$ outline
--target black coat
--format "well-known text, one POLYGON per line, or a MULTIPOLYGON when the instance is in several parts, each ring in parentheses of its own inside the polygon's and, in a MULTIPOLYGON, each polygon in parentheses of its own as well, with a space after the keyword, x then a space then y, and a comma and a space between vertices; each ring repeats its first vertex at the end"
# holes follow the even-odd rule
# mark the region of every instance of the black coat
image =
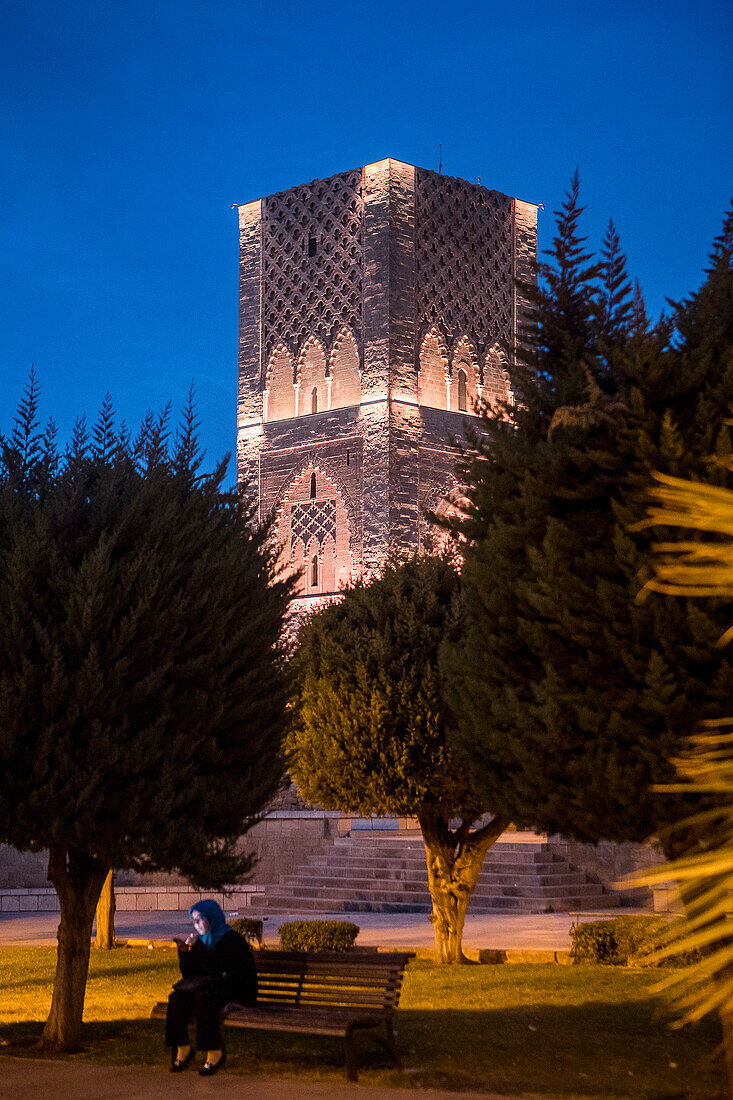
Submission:
POLYGON ((211 947, 206 947, 199 939, 189 948, 179 948, 179 965, 183 979, 202 978, 211 978, 214 995, 220 1006, 232 1001, 245 1006, 254 1006, 257 996, 257 976, 254 956, 246 940, 234 930, 229 930, 211 947))

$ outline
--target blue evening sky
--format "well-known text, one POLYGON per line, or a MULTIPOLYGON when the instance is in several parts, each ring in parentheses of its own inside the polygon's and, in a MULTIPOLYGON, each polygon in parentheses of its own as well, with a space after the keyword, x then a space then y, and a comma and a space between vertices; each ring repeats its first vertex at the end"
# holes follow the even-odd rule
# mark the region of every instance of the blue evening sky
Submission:
POLYGON ((546 206, 540 213, 540 246, 552 237, 552 217, 576 165, 580 168, 588 234, 596 245, 611 215, 654 317, 666 301, 695 289, 733 190, 731 143, 731 5, 725 0, 651 0, 592 2, 434 0, 238 3, 215 0, 63 0, 4 0, 0 57, 0 129, 3 168, 0 177, 0 428, 6 429, 32 362, 43 386, 43 413, 54 413, 64 440, 78 411, 93 419, 107 388, 120 415, 135 426, 148 407, 182 403, 191 378, 196 378, 204 444, 211 460, 234 448, 237 352, 237 203, 389 156, 437 170, 440 142, 444 171, 546 206))

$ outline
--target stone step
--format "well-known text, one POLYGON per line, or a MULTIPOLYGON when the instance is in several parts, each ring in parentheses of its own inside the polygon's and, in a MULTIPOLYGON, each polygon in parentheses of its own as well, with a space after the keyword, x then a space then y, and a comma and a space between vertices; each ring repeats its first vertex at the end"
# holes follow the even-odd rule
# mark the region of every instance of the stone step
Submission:
MULTIPOLYGON (((308 858, 307 866, 336 869, 346 874, 354 873, 362 869, 370 869, 377 873, 390 869, 403 870, 419 870, 427 867, 425 856, 413 858, 395 857, 380 857, 368 858, 362 855, 339 855, 327 853, 308 858)), ((501 860, 494 858, 487 858, 481 868, 483 872, 510 873, 516 871, 535 874, 561 872, 566 872, 570 869, 566 861, 559 858, 553 859, 539 860, 501 860)))
MULTIPOLYGON (((394 859, 367 860, 363 858, 321 855, 310 859, 306 865, 309 869, 329 871, 346 875, 372 875, 376 877, 393 872, 418 873, 427 873, 426 858, 412 860, 394 859)), ((540 863, 532 862, 500 862, 493 860, 486 860, 482 866, 481 874, 530 874, 534 875, 551 874, 584 873, 573 872, 565 861, 559 860, 540 863)))
MULTIPOLYGON (((341 838, 334 841, 333 848, 330 850, 335 858, 342 853, 348 853, 347 858, 371 859, 420 858, 425 859, 425 845, 396 845, 392 846, 352 844, 347 840, 341 838)), ((492 846, 487 855, 488 860, 495 858, 504 862, 554 862, 561 858, 554 853, 546 846, 539 846, 528 850, 528 846, 522 845, 515 848, 492 846)))
MULTIPOLYGON (((328 886, 359 883, 365 885, 375 886, 398 883, 407 887, 415 886, 426 889, 428 884, 427 870, 421 872, 387 870, 383 873, 379 874, 361 870, 352 874, 334 873, 331 869, 306 867, 300 873, 281 876, 279 880, 280 885, 328 886)), ((571 872, 549 875, 515 874, 499 874, 480 873, 476 887, 496 885, 531 886, 529 885, 570 887, 585 884, 588 878, 581 872, 571 872)))
MULTIPOLYGON (((412 833, 398 832, 375 834, 358 831, 346 836, 339 836, 333 839, 335 846, 344 845, 352 847, 366 847, 372 845, 381 845, 387 847, 425 847, 421 833, 412 833)), ((551 848, 546 840, 539 839, 531 842, 513 842, 500 838, 491 846, 495 849, 528 851, 547 849, 551 848)))
MULTIPOLYGON (((400 889, 374 888, 350 882, 342 883, 331 886, 278 885, 272 892, 278 896, 294 899, 319 898, 337 900, 342 898, 368 901, 382 898, 388 901, 402 901, 417 897, 429 897, 427 888, 409 884, 400 889)), ((595 883, 587 883, 583 885, 563 887, 550 886, 542 887, 491 886, 475 889, 472 899, 483 900, 501 897, 535 898, 539 902, 547 899, 564 900, 583 897, 600 897, 603 893, 602 887, 595 883)))
MULTIPOLYGON (((280 882, 267 890, 267 910, 287 912, 427 912, 431 910, 424 846, 420 834, 357 834, 336 838, 331 846, 311 857, 298 872, 282 876, 280 882)), ((481 913, 503 909, 529 912, 590 910, 616 906, 620 900, 553 852, 543 839, 525 842, 499 841, 489 850, 469 905, 469 913, 481 913)))
MULTIPOLYGON (((342 913, 345 919, 351 914, 362 912, 375 913, 431 913, 432 905, 414 902, 358 901, 344 898, 340 903, 317 898, 311 898, 299 900, 272 894, 261 907, 269 913, 342 913)), ((494 899, 489 903, 483 901, 469 904, 468 915, 489 914, 498 911, 510 911, 531 913, 576 911, 601 912, 618 906, 621 902, 617 895, 600 895, 596 897, 572 899, 572 905, 567 906, 567 899, 545 899, 540 903, 533 899, 505 897, 494 899)))
POLYGON ((378 913, 420 913, 429 914, 432 908, 431 904, 386 902, 382 901, 364 902, 345 900, 337 904, 332 902, 326 903, 318 899, 305 899, 295 902, 291 898, 269 897, 263 907, 267 912, 280 913, 308 912, 317 913, 341 913, 346 920, 349 914, 361 912, 378 913))

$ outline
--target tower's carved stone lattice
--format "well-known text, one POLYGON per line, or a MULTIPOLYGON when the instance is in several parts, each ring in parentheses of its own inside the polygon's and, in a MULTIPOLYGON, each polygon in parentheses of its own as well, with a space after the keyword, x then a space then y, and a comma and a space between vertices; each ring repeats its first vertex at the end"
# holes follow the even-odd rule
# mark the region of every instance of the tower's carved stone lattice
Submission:
POLYGON ((346 325, 361 342, 363 285, 361 235, 362 231, 361 170, 354 170, 270 196, 265 200, 262 224, 262 340, 265 363, 277 341, 286 341, 296 354, 306 339, 315 336, 327 348, 340 328, 346 325))
POLYGON ((513 206, 511 197, 457 179, 417 168, 415 173, 416 277, 416 309, 418 325, 425 331, 435 324, 442 326, 451 341, 465 334, 476 340, 480 350, 497 342, 511 342, 513 315, 513 206))
POLYGON ((301 538, 306 546, 313 537, 321 546, 328 535, 336 542, 336 504, 335 499, 292 504, 290 518, 292 539, 301 538))
POLYGON ((298 576, 298 599, 315 600, 338 593, 349 580, 377 571, 390 554, 438 545, 426 514, 449 506, 442 500, 456 484, 456 441, 470 417, 472 429, 480 432, 479 401, 506 416, 513 336, 528 307, 521 283, 531 281, 536 250, 536 207, 486 188, 388 158, 247 203, 240 207, 240 336, 238 475, 258 485, 261 515, 274 515, 274 537, 283 567, 298 576))

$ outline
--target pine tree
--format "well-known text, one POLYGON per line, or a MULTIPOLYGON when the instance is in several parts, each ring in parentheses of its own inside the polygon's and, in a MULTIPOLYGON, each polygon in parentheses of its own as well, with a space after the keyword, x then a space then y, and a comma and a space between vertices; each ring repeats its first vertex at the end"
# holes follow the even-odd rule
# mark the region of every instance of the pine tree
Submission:
POLYGON ((733 690, 730 667, 709 642, 721 610, 711 603, 673 606, 653 596, 640 605, 635 599, 648 574, 649 536, 632 528, 643 513, 642 497, 653 470, 696 476, 706 468, 711 450, 730 450, 724 420, 733 392, 730 364, 730 250, 722 235, 703 289, 650 331, 638 293, 633 299, 615 232, 608 232, 601 264, 568 265, 566 257, 578 255, 577 220, 569 215, 577 196, 571 191, 535 303, 536 340, 528 349, 520 349, 518 407, 512 426, 487 424, 490 440, 480 457, 464 466, 471 504, 463 532, 469 537, 463 574, 469 627, 465 643, 446 648, 444 664, 460 729, 458 744, 488 805, 515 821, 591 841, 645 839, 677 813, 668 796, 651 792, 651 785, 671 778, 670 760, 696 720, 719 712, 721 698, 733 690))
MULTIPOLYGON (((236 847, 277 787, 282 771, 280 751, 289 689, 280 639, 290 585, 277 577, 265 530, 254 526, 255 506, 244 493, 222 491, 223 464, 212 474, 198 474, 190 406, 175 450, 167 444, 168 413, 148 420, 135 450, 115 428, 111 404, 107 399, 91 443, 82 418, 64 458, 56 466, 48 443, 43 484, 9 480, 6 462, 0 495, 0 818, 0 841, 18 848, 49 849, 49 877, 60 899, 59 949, 52 1007, 43 1035, 47 1049, 79 1047, 93 911, 109 870, 178 871, 199 886, 219 887, 246 874, 252 861, 236 847)), ((21 423, 32 422, 29 402, 21 423)))

